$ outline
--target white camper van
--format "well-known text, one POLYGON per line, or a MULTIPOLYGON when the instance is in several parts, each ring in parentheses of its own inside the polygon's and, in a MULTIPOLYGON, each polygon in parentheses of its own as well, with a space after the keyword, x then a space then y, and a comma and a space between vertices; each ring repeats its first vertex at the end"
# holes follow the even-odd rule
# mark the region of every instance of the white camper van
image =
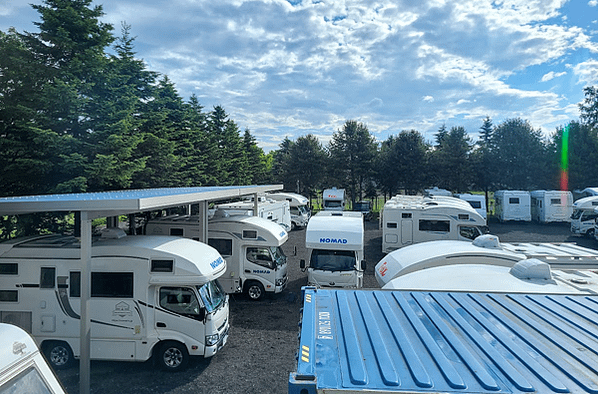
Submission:
MULTIPOLYGON (((230 293, 244 292, 250 299, 257 300, 262 298, 266 292, 271 293, 281 293, 288 283, 287 268, 287 258, 280 247, 288 240, 288 233, 277 224, 263 218, 241 215, 230 215, 219 209, 208 222, 208 244, 216 249, 226 259, 226 271, 218 280, 225 292, 230 293)), ((173 215, 154 219, 147 223, 145 231, 146 235, 174 235, 199 240, 199 216, 184 216, 173 215)))
MULTIPOLYGON (((226 263, 215 249, 205 244, 178 237, 125 236, 123 230, 111 229, 98 239, 94 239, 91 250, 91 296, 90 300, 91 326, 91 360, 146 361, 152 356, 164 370, 175 371, 184 368, 190 356, 212 357, 227 341, 229 326, 229 306, 228 297, 216 281, 226 270, 226 263)), ((54 368, 64 368, 80 355, 81 261, 79 240, 74 237, 54 235, 11 240, 0 244, 0 317, 2 321, 20 326, 32 335, 54 368)))
POLYGON ((531 203, 531 212, 532 220, 542 223, 557 222, 570 222, 573 211, 573 197, 571 191, 564 191, 552 190, 548 191, 544 190, 536 190, 531 192, 530 191, 531 203))
POLYGON ((572 243, 501 243, 496 235, 487 234, 477 238, 472 242, 451 240, 433 241, 411 245, 391 252, 378 262, 375 268, 375 276, 381 288, 395 278, 417 271, 435 267, 456 264, 484 264, 511 267, 521 260, 535 258, 550 264, 551 268, 564 269, 598 269, 598 251, 576 245, 572 243))
POLYGON ((386 202, 381 213, 380 224, 382 228, 382 253, 388 253, 396 249, 412 244, 427 241, 444 239, 471 240, 486 232, 486 221, 468 202, 452 197, 440 197, 406 196, 400 195, 392 198, 386 202))
POLYGON ((37 347, 34 341, 26 331, 14 325, 0 323, 0 393, 7 394, 24 394, 28 393, 53 394, 65 394, 65 391, 37 347))
POLYGON ((591 237, 595 235, 595 222, 598 217, 598 212, 594 211, 598 206, 598 196, 592 196, 588 197, 582 198, 573 203, 573 212, 571 216, 571 231, 573 234, 586 235, 591 237))
POLYGON ((295 230, 297 228, 302 228, 306 227, 310 217, 311 217, 311 212, 308 205, 309 201, 308 198, 296 193, 282 192, 278 193, 267 194, 267 198, 277 201, 287 201, 289 202, 291 218, 291 230, 295 230))
MULTIPOLYGON (((280 225, 287 231, 291 231, 291 219, 290 206, 288 201, 275 201, 261 196, 258 201, 258 212, 257 216, 274 222, 280 225)), ((213 213, 219 209, 227 211, 231 215, 241 215, 254 216, 255 203, 250 199, 243 201, 215 205, 213 209, 209 212, 213 213)))
MULTIPOLYGON (((322 211, 312 217, 308 224, 306 231, 306 247, 308 251, 309 263, 307 267, 308 275, 308 286, 324 287, 361 288, 363 284, 363 276, 366 266, 364 258, 364 225, 361 213, 348 211, 342 212, 330 212, 322 211)), ((301 259, 300 264, 302 270, 306 268, 306 261, 301 259)))
POLYGON ((436 185, 435 187, 428 189, 424 189, 425 196, 430 197, 441 196, 448 197, 452 197, 453 195, 451 191, 444 189, 438 188, 436 185))
POLYGON ((495 214, 501 222, 508 221, 531 221, 531 199, 529 191, 507 190, 499 190, 494 193, 495 203, 495 214))
POLYGON ((486 200, 485 195, 481 194, 457 194, 454 196, 469 203, 483 218, 487 220, 486 200))
POLYGON ((323 192, 323 210, 328 211, 341 211, 345 210, 346 202, 345 189, 338 189, 334 187, 330 189, 325 189, 323 192))
POLYGON ((575 200, 576 200, 587 197, 598 196, 598 187, 588 187, 580 191, 579 189, 573 191, 573 196, 575 200))

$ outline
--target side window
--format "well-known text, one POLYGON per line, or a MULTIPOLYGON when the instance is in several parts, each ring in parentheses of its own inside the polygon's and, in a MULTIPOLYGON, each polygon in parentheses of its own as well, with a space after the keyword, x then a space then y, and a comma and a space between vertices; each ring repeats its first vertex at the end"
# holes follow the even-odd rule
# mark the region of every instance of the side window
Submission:
POLYGON ((55 286, 55 278, 56 268, 54 267, 41 267, 40 272, 40 288, 54 288, 55 286))
POLYGON ((520 203, 519 198, 515 197, 510 197, 509 200, 509 204, 513 204, 516 205, 520 203))
POLYGON ((162 287, 160 290, 159 301, 160 299, 160 306, 165 309, 178 314, 197 316, 200 314, 200 305, 196 296, 192 289, 184 287, 162 287))
POLYGON ((214 248, 223 256, 231 256, 232 254, 232 240, 230 239, 208 238, 208 245, 212 246, 214 248))
POLYGON ((394 229, 398 228, 398 224, 395 222, 387 222, 387 228, 394 228, 394 229))
POLYGON ((438 220, 419 220, 419 231, 427 231, 446 232, 450 232, 450 221, 438 220))
POLYGON ((412 218, 412 213, 407 213, 403 212, 402 214, 402 218, 404 219, 408 219, 412 218))
POLYGON ((273 263, 271 255, 269 249, 264 247, 248 247, 246 253, 247 260, 259 265, 269 268, 273 268, 273 263))
POLYGON ((18 275, 18 264, 16 263, 0 263, 0 275, 18 275))
POLYGON ((133 273, 123 272, 125 273, 117 272, 91 272, 91 297, 122 298, 133 298, 133 273))
POLYGON ((74 272, 70 272, 69 279, 69 296, 72 297, 80 297, 81 295, 81 273, 78 271, 72 271, 74 272))
POLYGON ((473 240, 478 236, 480 235, 479 231, 476 227, 470 226, 460 226, 459 228, 459 232, 460 236, 469 239, 473 240))
POLYGON ((18 302, 18 291, 16 290, 0 290, 0 302, 18 302))

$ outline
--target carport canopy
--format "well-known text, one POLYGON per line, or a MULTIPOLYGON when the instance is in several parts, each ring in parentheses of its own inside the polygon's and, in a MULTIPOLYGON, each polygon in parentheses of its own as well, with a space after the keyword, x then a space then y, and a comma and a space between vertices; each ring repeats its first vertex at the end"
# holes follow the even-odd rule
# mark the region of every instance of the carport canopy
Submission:
MULTIPOLYGON (((195 204, 199 204, 203 220, 201 225, 204 241, 207 236, 207 208, 210 201, 223 200, 284 189, 282 185, 254 185, 250 186, 240 186, 165 188, 113 191, 101 192, 9 197, 0 198, 0 215, 14 215, 44 212, 81 212, 81 308, 80 339, 81 343, 80 366, 80 394, 90 393, 90 333, 91 327, 89 311, 92 234, 91 221, 97 218, 117 216, 195 204)), ((258 198, 254 198, 256 208, 258 198)))

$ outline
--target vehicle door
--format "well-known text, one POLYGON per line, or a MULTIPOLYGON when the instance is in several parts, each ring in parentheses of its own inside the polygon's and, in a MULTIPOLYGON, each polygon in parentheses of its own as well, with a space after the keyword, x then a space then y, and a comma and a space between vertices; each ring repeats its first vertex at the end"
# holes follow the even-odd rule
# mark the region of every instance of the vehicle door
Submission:
POLYGON ((174 335, 173 337, 179 338, 181 334, 203 344, 205 340, 205 327, 203 322, 205 315, 205 309, 199 300, 195 289, 191 286, 161 286, 157 292, 158 298, 158 307, 156 308, 155 325, 160 339, 168 338, 169 336, 174 335))
POLYGON ((259 280, 263 285, 266 292, 275 290, 276 274, 276 264, 268 246, 249 246, 245 248, 245 257, 244 271, 246 280, 252 279, 259 280))

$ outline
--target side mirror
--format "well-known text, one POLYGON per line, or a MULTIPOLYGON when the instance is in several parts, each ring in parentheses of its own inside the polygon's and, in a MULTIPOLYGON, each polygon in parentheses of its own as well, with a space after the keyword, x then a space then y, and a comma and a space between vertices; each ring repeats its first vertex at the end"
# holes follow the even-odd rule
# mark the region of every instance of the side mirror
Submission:
POLYGON ((197 320, 204 321, 204 320, 206 316, 206 312, 205 308, 200 308, 197 318, 197 320))
POLYGON ((300 267, 304 272, 306 264, 306 263, 304 259, 301 259, 300 262, 300 267))
POLYGON ((363 271, 365 271, 367 266, 366 260, 362 260, 361 263, 361 267, 363 271))

